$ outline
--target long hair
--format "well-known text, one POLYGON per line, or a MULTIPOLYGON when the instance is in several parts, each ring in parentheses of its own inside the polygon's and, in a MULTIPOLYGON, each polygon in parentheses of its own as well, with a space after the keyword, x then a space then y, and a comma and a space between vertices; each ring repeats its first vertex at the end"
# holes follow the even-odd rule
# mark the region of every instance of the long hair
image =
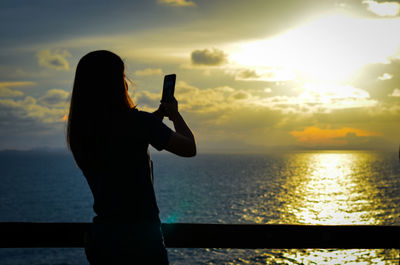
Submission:
POLYGON ((73 155, 79 167, 90 167, 102 164, 107 158, 107 154, 112 144, 111 134, 112 126, 126 114, 130 109, 135 107, 132 102, 128 94, 124 73, 124 64, 120 57, 113 53, 105 50, 101 50, 88 53, 79 61, 76 71, 69 112, 67 130, 67 144, 73 155))

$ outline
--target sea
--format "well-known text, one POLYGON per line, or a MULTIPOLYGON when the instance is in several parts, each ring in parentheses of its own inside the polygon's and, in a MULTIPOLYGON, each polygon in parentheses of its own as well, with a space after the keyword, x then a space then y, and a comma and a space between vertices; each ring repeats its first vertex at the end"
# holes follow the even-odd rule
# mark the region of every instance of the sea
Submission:
MULTIPOLYGON (((332 225, 349 224, 400 225, 400 164, 397 152, 357 151, 287 151, 262 154, 200 154, 193 158, 181 158, 169 154, 153 152, 155 180, 154 184, 162 222, 169 223, 263 224, 311 224, 332 225)), ((0 151, 0 222, 90 222, 94 215, 92 207, 93 199, 86 181, 69 152, 62 151, 37 150, 33 151, 0 151)), ((399 264, 399 249, 352 249, 348 250, 330 249, 252 249, 168 248, 170 263, 178 265, 205 264, 399 264)), ((88 265, 83 248, 2 248, 0 252, 0 265, 88 265)))

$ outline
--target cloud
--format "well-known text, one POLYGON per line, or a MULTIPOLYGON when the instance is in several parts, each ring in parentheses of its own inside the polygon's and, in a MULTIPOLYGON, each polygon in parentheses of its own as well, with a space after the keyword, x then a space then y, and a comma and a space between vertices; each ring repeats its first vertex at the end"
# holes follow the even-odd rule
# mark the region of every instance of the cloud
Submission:
POLYGON ((264 91, 266 93, 271 93, 272 91, 272 89, 270 88, 265 88, 264 91))
POLYGON ((244 91, 237 91, 235 92, 231 95, 231 97, 232 99, 237 100, 241 100, 246 99, 250 97, 249 93, 248 93, 244 91))
POLYGON ((27 81, 16 81, 14 82, 0 82, 0 87, 16 87, 29 86, 37 84, 35 82, 27 81))
POLYGON ((391 63, 385 63, 371 64, 366 66, 361 69, 354 75, 354 79, 351 81, 355 86, 360 87, 369 92, 371 99, 376 99, 382 102, 390 101, 392 99, 388 95, 392 94, 394 88, 398 88, 400 80, 400 60, 396 59, 389 62, 391 63))
POLYGON ((396 2, 379 2, 371 0, 365 0, 361 2, 367 5, 367 9, 371 12, 379 16, 387 17, 391 17, 396 16, 400 13, 400 3, 396 2))
POLYGON ((52 51, 48 49, 47 50, 43 50, 38 52, 37 54, 38 60, 39 65, 45 67, 49 69, 62 70, 68 71, 70 69, 68 60, 66 59, 72 55, 66 50, 58 50, 52 51))
POLYGON ((12 89, 9 87, 18 87, 31 86, 36 84, 35 82, 25 81, 17 81, 13 82, 0 82, 0 98, 15 97, 23 96, 24 93, 21 91, 12 89))
POLYGON ((151 68, 147 68, 143 70, 137 70, 135 73, 136 76, 147 76, 158 75, 162 75, 163 73, 162 69, 158 68, 157 69, 151 68))
POLYGON ((385 81, 385 80, 389 80, 393 78, 393 75, 392 75, 388 73, 383 73, 382 75, 378 77, 378 80, 385 81))
POLYGON ((313 146, 342 146, 348 144, 348 139, 353 139, 359 137, 380 136, 380 134, 375 132, 354 128, 350 128, 346 127, 338 129, 322 129, 315 126, 311 126, 306 128, 302 131, 291 131, 290 134, 295 137, 297 142, 304 143, 313 146))
POLYGON ((176 85, 176 91, 175 93, 177 98, 181 103, 182 107, 186 110, 191 112, 202 113, 214 113, 218 112, 223 109, 230 109, 234 107, 233 101, 235 100, 232 96, 237 92, 233 88, 226 86, 211 88, 200 89, 200 88, 191 85, 183 81, 179 81, 176 85))
POLYGON ((261 77, 255 70, 247 69, 243 69, 245 70, 241 70, 236 74, 235 79, 236 80, 256 80, 261 77))
POLYGON ((64 124, 63 118, 67 112, 66 108, 52 108, 38 104, 37 100, 30 96, 28 96, 21 100, 0 99, 0 131, 27 134, 31 133, 34 134, 47 128, 52 128, 64 124))
POLYGON ((213 48, 213 49, 196 50, 191 53, 191 58, 192 64, 197 65, 205 65, 214 66, 224 64, 227 60, 227 55, 221 50, 213 48))
POLYGON ((152 93, 148 91, 140 91, 136 93, 135 94, 133 98, 136 105, 137 103, 139 106, 140 107, 146 107, 155 108, 160 104, 161 96, 159 93, 152 93))
MULTIPOLYGON (((332 113, 337 110, 349 110, 371 108, 379 105, 377 101, 370 98, 369 93, 361 89, 348 85, 339 86, 313 85, 297 88, 297 95, 288 96, 286 95, 278 95, 268 96, 273 90, 269 88, 261 91, 246 89, 235 89, 228 86, 201 89, 182 81, 177 81, 175 93, 181 107, 190 112, 203 113, 217 113, 226 111, 232 109, 240 108, 268 109, 272 111, 277 111, 285 114, 314 115, 320 113, 332 113)), ((140 92, 139 90, 134 101, 154 108, 159 104, 160 94, 146 91, 140 92)))
POLYGON ((240 66, 238 67, 234 64, 233 64, 226 67, 225 72, 227 74, 233 76, 235 80, 246 81, 262 81, 271 82, 288 81, 293 81, 296 75, 292 72, 279 67, 263 66, 258 66, 257 69, 244 69, 240 66))
POLYGON ((191 6, 192 7, 196 7, 196 5, 193 1, 187 0, 158 0, 158 3, 171 6, 183 7, 187 7, 191 6))
MULTIPOLYGON (((331 113, 335 110, 344 109, 350 109, 374 107, 378 105, 378 101, 370 98, 369 92, 351 85, 319 83, 307 83, 302 86, 289 88, 285 89, 293 92, 290 94, 281 93, 284 91, 277 91, 282 88, 273 89, 280 94, 276 94, 269 96, 264 94, 252 99, 253 104, 256 104, 262 106, 267 106, 272 109, 281 111, 285 113, 298 113, 302 114, 331 113)), ((272 92, 272 90, 268 89, 263 92, 272 92)))
POLYGON ((0 149, 14 148, 21 149, 27 149, 40 146, 49 146, 60 147, 65 145, 65 122, 62 118, 66 115, 67 110, 63 108, 56 108, 40 105, 35 98, 28 96, 21 100, 5 99, 0 99, 0 149))
POLYGON ((20 99, 0 98, 0 130, 17 130, 17 131, 26 126, 32 126, 37 129, 42 127, 47 128, 55 126, 64 122, 63 118, 67 112, 68 106, 67 98, 69 97, 69 92, 58 89, 51 89, 38 99, 31 96, 27 96, 20 99))
MULTIPOLYGON (((273 79, 265 73, 268 69, 250 65, 274 59, 273 54, 283 49, 283 55, 278 58, 293 58, 285 52, 286 45, 278 45, 269 53, 263 42, 258 49, 245 49, 252 56, 249 65, 237 65, 235 75, 226 76, 223 71, 229 67, 234 67, 233 55, 237 48, 231 44, 245 42, 259 38, 273 39, 281 34, 306 23, 294 17, 303 17, 305 11, 299 12, 305 4, 300 1, 255 1, 254 5, 245 5, 240 1, 233 1, 231 10, 241 10, 246 19, 237 19, 237 12, 207 12, 207 19, 194 20, 192 12, 216 10, 223 11, 226 6, 211 4, 207 9, 192 8, 177 8, 158 5, 157 10, 168 10, 174 13, 184 11, 188 20, 173 21, 167 18, 156 18, 162 21, 174 22, 173 25, 166 24, 157 29, 135 30, 139 35, 129 33, 130 39, 139 39, 132 50, 132 41, 118 32, 116 37, 111 37, 85 35, 85 37, 66 40, 60 40, 57 45, 50 45, 46 47, 64 47, 71 52, 77 52, 82 48, 94 47, 102 43, 109 47, 118 48, 119 53, 129 60, 140 59, 136 65, 143 65, 133 70, 138 70, 137 75, 157 74, 157 67, 173 67, 177 67, 184 61, 188 64, 193 64, 192 68, 182 70, 181 76, 194 83, 177 85, 177 96, 180 101, 180 107, 192 118, 187 121, 203 126, 196 127, 202 131, 199 137, 208 129, 208 134, 231 134, 229 144, 235 144, 234 140, 253 141, 249 139, 259 128, 256 139, 264 138, 264 143, 269 142, 274 129, 277 134, 295 139, 288 131, 302 131, 304 127, 316 126, 324 129, 331 123, 337 123, 334 128, 363 128, 369 131, 379 127, 382 118, 395 120, 386 124, 394 127, 386 130, 395 132, 395 124, 399 124, 399 112, 389 115, 371 116, 370 109, 379 110, 382 105, 381 99, 376 98, 374 93, 380 93, 388 103, 399 106, 394 88, 399 88, 399 75, 389 69, 370 76, 376 84, 373 88, 351 83, 352 87, 345 87, 339 90, 327 88, 322 94, 312 88, 303 92, 301 81, 297 84, 298 90, 289 86, 279 87, 272 82, 235 82, 236 76, 243 79, 251 80, 263 76, 267 80, 273 79), (201 68, 188 58, 192 51, 209 48, 209 53, 213 53, 212 47, 218 47, 226 54, 224 59, 230 62, 218 68, 208 67, 201 68), (271 19, 280 18, 281 23, 266 23, 261 21, 267 17, 271 19), (169 36, 167 28, 174 27, 180 33, 169 36), (155 36, 162 36, 162 43, 152 41, 155 36), (201 76, 201 71, 209 71, 209 77, 201 76), (389 80, 385 73, 390 73, 393 77, 389 80), (322 113, 328 122, 319 118, 322 113), (72 46, 66 46, 62 41, 66 41, 72 46), (269 12, 269 16, 265 16, 264 12, 269 12), (354 117, 354 121, 346 121, 354 117), (340 107, 340 117, 337 115, 340 107), (197 43, 194 47, 189 44, 197 43), (269 56, 263 57, 264 52, 269 56), (269 88, 263 92, 265 86, 269 88)), ((315 23, 315 27, 309 27, 311 36, 317 36, 314 42, 300 34, 292 42, 282 41, 277 44, 293 44, 293 54, 299 51, 306 59, 321 58, 316 64, 317 68, 331 70, 330 66, 336 66, 335 61, 324 51, 330 51, 338 59, 339 71, 343 64, 343 58, 366 58, 365 54, 381 51, 380 43, 392 43, 398 51, 398 43, 375 34, 378 27, 360 22, 360 27, 355 27, 357 21, 348 24, 344 23, 326 30, 325 24, 315 23), (347 31, 338 38, 330 35, 348 28, 358 29, 347 31), (341 55, 341 50, 347 51, 347 47, 354 47, 357 52, 341 55), (311 53, 301 52, 305 44, 311 44, 311 53), (362 38, 364 32, 370 38, 362 38), (332 47, 339 44, 336 50, 332 47), (356 43, 354 39, 362 39, 356 43)), ((43 94, 36 96, 40 90, 30 91, 19 89, 27 95, 35 95, 36 103, 45 112, 45 107, 52 109, 60 103, 63 95, 43 94)), ((54 76, 50 78, 42 78, 46 88, 65 88, 60 85, 65 84, 67 76, 72 73, 49 71, 47 65, 39 70, 54 76)), ((398 19, 374 19, 374 24, 378 24, 383 36, 396 36, 395 31, 398 19)), ((159 103, 160 93, 139 93, 137 88, 138 97, 136 102, 140 106, 156 107, 159 103)), ((156 92, 155 81, 150 78, 143 78, 137 82, 141 86, 143 85, 156 92)), ((307 65, 308 60, 298 60, 301 56, 289 61, 307 65)), ((11 95, 14 87, 8 87, 3 95, 11 95)), ((359 0, 357 8, 362 7, 364 14, 368 12, 359 0)), ((380 58, 372 60, 366 62, 383 62, 380 58)), ((69 62, 72 69, 72 58, 65 57, 69 62)), ((194 1, 202 8, 205 3, 194 1)), ((393 53, 383 53, 385 59, 393 53)), ((385 105, 386 110, 393 109, 391 105, 385 105)), ((29 52, 20 55, 29 58, 29 52)), ((43 119, 36 115, 35 121, 43 119)), ((149 23, 142 23, 145 27, 149 23)), ((33 106, 36 104, 26 102, 33 106)), ((53 48, 50 53, 55 53, 53 48)), ((24 64, 27 68, 30 64, 24 64)), ((23 110, 19 109, 23 115, 23 110)))
POLYGON ((395 88, 391 94, 388 95, 391 97, 400 97, 400 89, 399 88, 395 88))
MULTIPOLYGON (((305 103, 295 97, 281 96, 270 96, 261 89, 236 89, 229 86, 206 87, 201 88, 180 80, 176 85, 176 96, 179 102, 179 107, 183 115, 195 132, 200 151, 229 150, 260 151, 267 150, 272 146, 305 147, 332 147, 349 148, 382 147, 382 140, 392 141, 387 146, 391 146, 399 129, 398 120, 400 113, 400 106, 394 107, 390 105, 376 105, 369 107, 334 109, 327 112, 323 101, 317 104, 312 101, 305 103), (378 127, 380 132, 375 132, 378 127)), ((49 135, 63 144, 65 122, 63 118, 67 112, 67 105, 68 92, 60 89, 51 89, 38 98, 28 96, 22 99, 0 99, 0 148, 19 143, 10 141, 15 138, 22 143, 24 138, 47 141, 43 135, 49 135)), ((152 111, 158 106, 161 97, 160 93, 136 90, 134 100, 140 109, 152 111)), ((347 93, 363 96, 362 92, 350 91, 347 93)), ((275 93, 278 87, 272 87, 275 93)))
POLYGON ((60 106, 62 107, 68 105, 68 101, 70 93, 64 90, 58 89, 49 89, 44 96, 39 99, 40 103, 46 106, 51 106, 53 107, 60 106))
MULTIPOLYGON (((185 111, 196 115, 196 119, 202 120, 209 119, 208 122, 212 122, 219 119, 220 116, 227 110, 235 108, 239 108, 244 105, 249 104, 246 102, 254 97, 249 93, 241 90, 237 91, 229 86, 225 86, 201 89, 191 85, 181 80, 176 83, 175 94, 176 97, 179 102, 179 108, 185 111), (242 105, 241 106, 234 104, 240 99, 242 105)), ((134 102, 138 104, 141 107, 149 107, 154 108, 159 104, 161 96, 160 93, 154 93, 147 91, 137 91, 134 96, 134 102)))
POLYGON ((0 98, 9 97, 16 97, 23 96, 23 92, 16 90, 8 89, 10 88, 0 86, 0 98))

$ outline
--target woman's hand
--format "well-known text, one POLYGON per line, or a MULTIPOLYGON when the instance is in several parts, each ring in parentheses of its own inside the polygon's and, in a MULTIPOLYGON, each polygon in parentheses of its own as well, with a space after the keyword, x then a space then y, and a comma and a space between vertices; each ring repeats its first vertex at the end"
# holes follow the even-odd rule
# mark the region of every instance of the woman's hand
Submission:
POLYGON ((175 121, 179 114, 178 107, 178 103, 176 99, 174 98, 172 102, 162 102, 160 106, 162 109, 164 113, 164 116, 168 117, 171 121, 175 121))
POLYGON ((160 120, 164 120, 163 119, 165 115, 164 111, 163 110, 162 104, 160 104, 157 110, 152 113, 159 118, 160 120))

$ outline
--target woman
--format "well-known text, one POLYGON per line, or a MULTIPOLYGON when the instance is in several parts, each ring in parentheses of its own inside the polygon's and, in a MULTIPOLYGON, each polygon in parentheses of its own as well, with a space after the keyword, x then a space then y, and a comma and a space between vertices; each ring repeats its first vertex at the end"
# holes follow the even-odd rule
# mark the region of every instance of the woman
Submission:
POLYGON ((109 51, 94 51, 84 56, 78 63, 73 88, 67 128, 67 142, 76 162, 87 180, 94 197, 94 210, 97 216, 93 218, 92 232, 87 236, 86 254, 90 264, 168 264, 167 254, 163 242, 160 226, 159 212, 154 193, 152 178, 152 165, 148 151, 149 143, 158 150, 165 150, 180 156, 190 157, 196 155, 196 146, 193 134, 178 111, 177 101, 170 103, 162 103, 154 113, 139 111, 134 105, 128 94, 124 73, 124 64, 120 57, 109 51), (165 115, 174 123, 175 133, 161 121, 165 115))

